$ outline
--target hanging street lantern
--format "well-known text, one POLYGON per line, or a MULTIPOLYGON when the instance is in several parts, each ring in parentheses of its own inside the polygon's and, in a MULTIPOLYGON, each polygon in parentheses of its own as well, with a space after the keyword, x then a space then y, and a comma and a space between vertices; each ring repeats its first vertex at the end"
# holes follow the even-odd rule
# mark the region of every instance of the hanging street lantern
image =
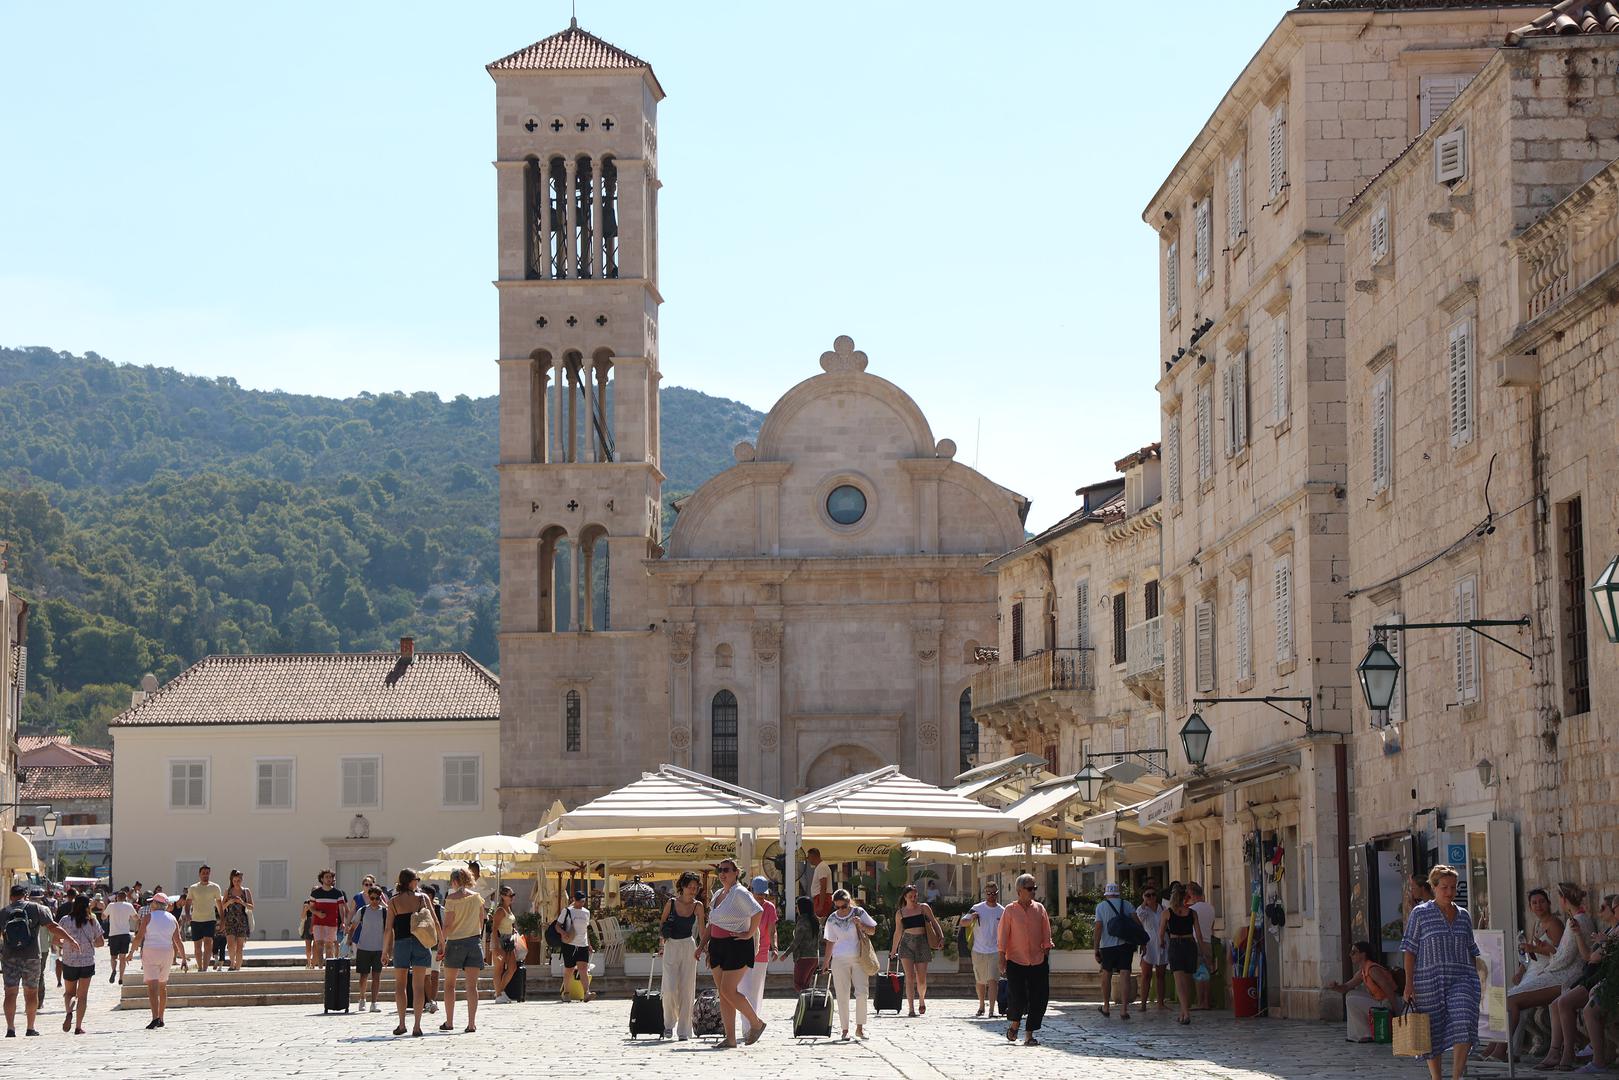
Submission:
POLYGON ((1198 712, 1193 712, 1179 731, 1186 759, 1192 766, 1200 768, 1204 765, 1212 733, 1211 729, 1198 712))
POLYGON ((1593 597, 1609 643, 1619 644, 1619 556, 1616 556, 1600 574, 1589 590, 1593 597))
POLYGON ((1396 683, 1401 667, 1380 639, 1373 642, 1365 656, 1356 669, 1368 708, 1375 712, 1385 712, 1390 708, 1395 692, 1396 683))
POLYGON ((1089 761, 1085 766, 1074 778, 1075 783, 1082 801, 1088 803, 1095 802, 1102 786, 1108 778, 1089 761))

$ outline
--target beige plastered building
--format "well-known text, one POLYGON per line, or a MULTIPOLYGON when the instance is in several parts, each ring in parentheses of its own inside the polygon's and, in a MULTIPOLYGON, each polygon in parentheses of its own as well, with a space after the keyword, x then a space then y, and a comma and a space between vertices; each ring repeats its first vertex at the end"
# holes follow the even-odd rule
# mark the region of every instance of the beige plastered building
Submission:
POLYGON ((735 464, 681 502, 671 534, 662 536, 659 426, 657 109, 664 93, 649 64, 573 26, 488 66, 496 87, 500 327, 501 649, 501 809, 507 831, 529 830, 556 798, 574 806, 665 762, 686 765, 770 794, 791 794, 890 763, 928 782, 945 781, 962 771, 962 709, 978 646, 995 640, 995 582, 980 572, 986 561, 1020 543, 1027 501, 954 460, 955 443, 936 437, 912 397, 867 369, 868 357, 843 336, 769 412, 756 443, 736 446, 735 464))

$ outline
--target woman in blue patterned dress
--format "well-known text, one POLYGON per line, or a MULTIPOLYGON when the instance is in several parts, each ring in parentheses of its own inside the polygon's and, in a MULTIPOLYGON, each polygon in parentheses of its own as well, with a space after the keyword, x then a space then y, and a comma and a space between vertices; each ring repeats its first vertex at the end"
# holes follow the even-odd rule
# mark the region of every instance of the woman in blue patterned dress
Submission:
POLYGON ((1435 899, 1417 904, 1410 914, 1401 947, 1404 954, 1406 1003, 1429 1017, 1432 1051, 1424 1055, 1432 1080, 1441 1080, 1441 1058, 1446 1047, 1453 1049, 1452 1069, 1455 1080, 1463 1078, 1469 1051, 1477 1039, 1480 1008, 1481 986, 1474 960, 1479 954, 1468 912, 1454 903, 1459 878, 1456 869, 1440 864, 1428 872, 1435 899))

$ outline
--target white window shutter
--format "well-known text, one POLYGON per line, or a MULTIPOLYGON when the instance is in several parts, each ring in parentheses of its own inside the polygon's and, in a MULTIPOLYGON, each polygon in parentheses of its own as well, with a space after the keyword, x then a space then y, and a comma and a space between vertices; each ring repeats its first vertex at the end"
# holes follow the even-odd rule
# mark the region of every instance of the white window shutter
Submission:
POLYGON ((1288 327, 1285 317, 1279 315, 1273 322, 1272 357, 1274 425, 1279 426, 1287 420, 1290 412, 1290 368, 1288 327))
MULTIPOLYGON (((1469 704, 1479 700, 1480 667, 1476 634, 1471 630, 1459 628, 1455 631, 1455 658, 1456 670, 1455 687, 1459 704, 1469 704)), ((1457 581, 1455 593, 1457 621, 1466 621, 1478 618, 1477 577, 1470 575, 1457 581)))
POLYGON ((1270 120, 1268 138, 1269 166, 1269 195, 1273 200, 1287 183, 1286 106, 1285 101, 1275 105, 1270 120))
POLYGON ((1228 163, 1227 186, 1227 237, 1229 246, 1235 246, 1245 231, 1245 211, 1243 181, 1243 157, 1239 154, 1228 163))
POLYGON ((1471 443, 1474 433, 1474 355, 1471 320, 1463 320, 1450 329, 1448 337, 1448 357, 1450 424, 1450 440, 1453 448, 1471 443))
POLYGON ((1371 454, 1371 488, 1374 495, 1383 492, 1390 486, 1392 466, 1391 452, 1392 448, 1391 429, 1392 385, 1391 373, 1387 369, 1377 377, 1372 393, 1370 432, 1371 454))
POLYGON ((1172 240, 1167 247, 1165 255, 1165 280, 1166 312, 1171 319, 1178 311, 1180 303, 1179 288, 1179 274, 1178 241, 1172 240))
POLYGON ((1291 586, 1292 576, 1291 555, 1283 555, 1278 558, 1274 570, 1274 603, 1276 664, 1282 664, 1294 659, 1294 643, 1292 621, 1291 586))
POLYGON ((1180 430, 1180 418, 1178 411, 1168 417, 1165 441, 1164 464, 1167 474, 1168 501, 1173 505, 1179 504, 1182 496, 1180 430))
POLYGON ((1209 382, 1205 382, 1197 389, 1196 406, 1196 442, 1198 478, 1200 485, 1213 477, 1212 439, 1211 425, 1212 421, 1212 390, 1209 382))
POLYGON ((1381 263, 1389 255, 1389 210, 1386 202, 1377 207, 1373 214, 1370 225, 1370 256, 1373 264, 1381 263))
POLYGON ((1233 373, 1234 419, 1234 445, 1239 451, 1249 444, 1249 407, 1248 354, 1245 348, 1234 357, 1233 373))
MULTIPOLYGON (((1399 632, 1393 632, 1387 635, 1386 647, 1396 662, 1402 665, 1387 714, 1389 724, 1398 724, 1404 721, 1406 687, 1409 681, 1409 673, 1403 669, 1403 635, 1399 632)), ((1397 624, 1403 621, 1403 615, 1395 611, 1381 621, 1397 624)))
POLYGON ((1236 453, 1235 435, 1236 431, 1235 404, 1235 368, 1227 364, 1221 371, 1222 389, 1222 425, 1224 429, 1223 447, 1225 457, 1230 458, 1236 453))
POLYGON ((1077 647, 1083 649, 1091 645, 1089 598, 1088 582, 1081 582, 1077 587, 1076 593, 1077 613, 1076 621, 1077 639, 1077 647))
POLYGON ((1247 577, 1236 580, 1233 592, 1233 608, 1235 629, 1236 677, 1239 682, 1245 682, 1253 677, 1251 650, 1251 629, 1249 583, 1247 577))
POLYGON ((1211 273, 1211 205, 1210 198, 1206 196, 1196 204, 1194 211, 1194 255, 1196 279, 1199 285, 1206 283, 1211 273))
POLYGON ((1472 76, 1463 74, 1424 75, 1419 81, 1420 127, 1424 131, 1443 114, 1471 81, 1472 76))
POLYGON ((1213 606, 1211 602, 1201 602, 1195 606, 1195 656, 1196 678, 1195 685, 1198 692, 1212 692, 1214 688, 1214 629, 1213 606))
POLYGON ((1185 707, 1186 701, 1184 626, 1183 621, 1178 618, 1174 621, 1172 640, 1172 662, 1171 671, 1174 700, 1177 706, 1185 707))
POLYGON ((1465 178, 1467 171, 1467 162, 1465 129, 1459 128, 1438 137, 1435 144, 1436 179, 1440 182, 1454 182, 1465 178))

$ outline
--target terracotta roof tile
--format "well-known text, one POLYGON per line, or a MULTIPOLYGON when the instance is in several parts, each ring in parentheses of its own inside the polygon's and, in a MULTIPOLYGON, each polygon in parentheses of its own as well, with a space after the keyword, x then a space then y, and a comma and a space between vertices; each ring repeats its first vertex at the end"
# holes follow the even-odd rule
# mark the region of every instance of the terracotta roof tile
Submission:
POLYGON ((487 70, 589 70, 642 68, 650 70, 650 64, 619 48, 579 28, 575 19, 569 28, 510 54, 487 65, 487 70))
POLYGON ((1295 10, 1304 11, 1334 11, 1338 10, 1399 11, 1461 9, 1488 9, 1541 6, 1540 0, 1300 0, 1295 10))
POLYGON ((1619 4, 1612 0, 1562 0, 1550 9, 1527 24, 1509 33, 1506 39, 1508 44, 1516 44, 1524 38, 1562 35, 1619 33, 1619 4))
POLYGON ((17 798, 20 803, 94 799, 111 799, 112 769, 110 764, 96 765, 34 766, 25 769, 17 798))
POLYGON ((111 728, 170 725, 410 722, 415 721, 499 719, 499 678, 462 652, 419 652, 406 664, 395 651, 363 654, 293 654, 208 657, 191 666, 140 704, 112 718, 111 728))

